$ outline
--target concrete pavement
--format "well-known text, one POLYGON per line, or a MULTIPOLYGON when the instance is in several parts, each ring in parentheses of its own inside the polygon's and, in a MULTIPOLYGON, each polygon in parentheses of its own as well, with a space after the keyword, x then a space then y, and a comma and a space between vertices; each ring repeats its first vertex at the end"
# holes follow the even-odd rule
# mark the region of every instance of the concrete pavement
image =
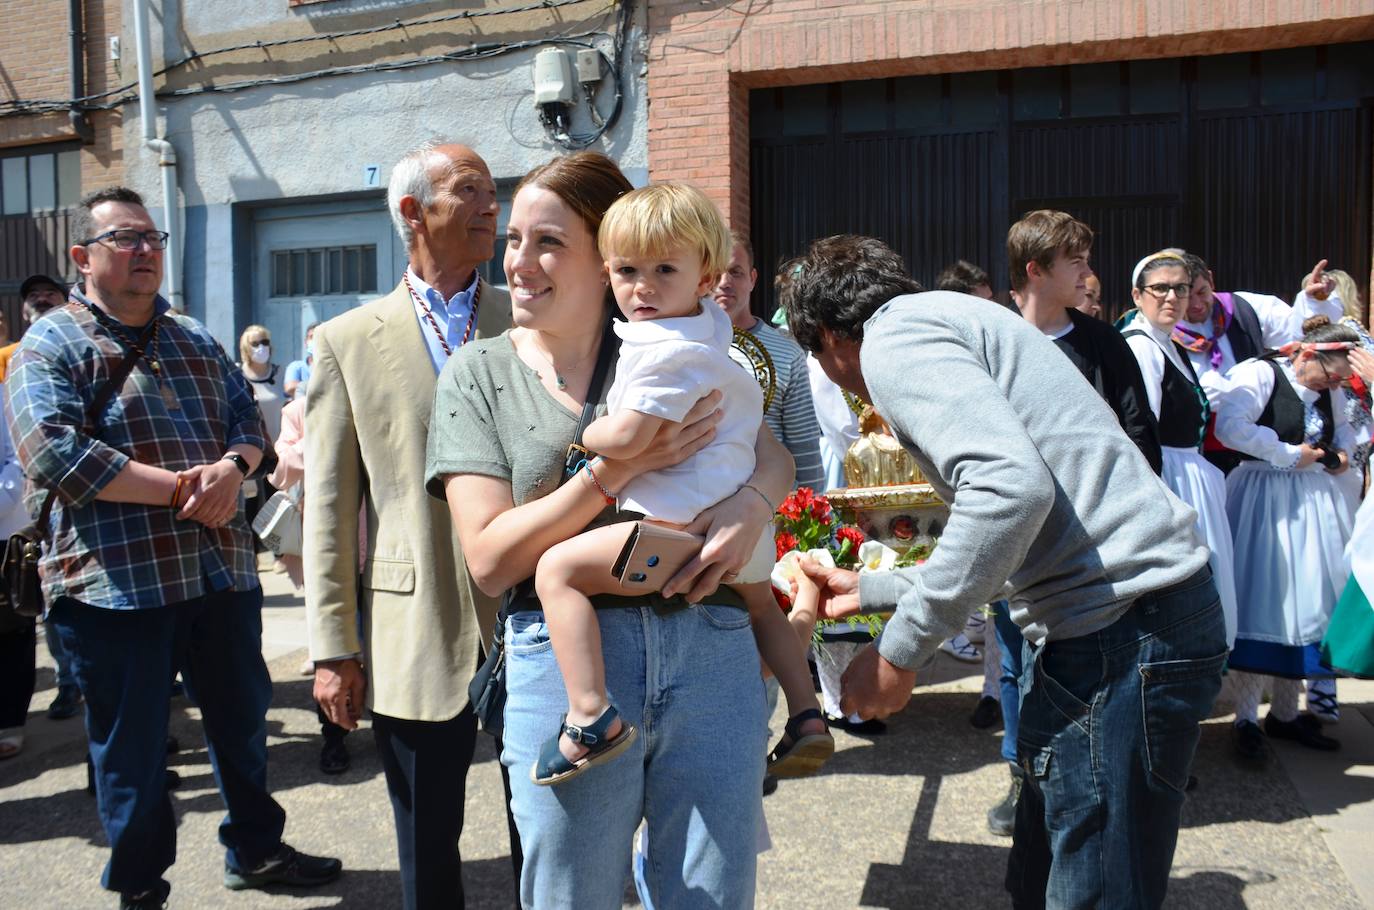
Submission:
MULTIPOLYGON (((1001 882, 1010 840, 988 834, 983 813, 1004 794, 1008 775, 998 755, 999 731, 976 731, 966 721, 978 697, 979 668, 943 656, 886 736, 868 739, 837 733, 838 754, 817 779, 785 782, 765 803, 774 848, 760 857, 757 905, 761 908, 973 908, 1007 906, 1001 882)), ((1206 724, 1195 770, 1202 784, 1189 800, 1175 860, 1169 906, 1187 908, 1374 908, 1374 683, 1341 681, 1343 751, 1324 755, 1277 743, 1277 759, 1261 770, 1240 769, 1229 757, 1229 720, 1222 715, 1206 724)), ((369 731, 349 737, 354 767, 333 779, 318 773, 318 727, 310 699, 310 680, 297 672, 304 653, 303 606, 280 575, 265 573, 264 648, 277 689, 269 718, 270 780, 288 815, 287 839, 300 849, 342 856, 347 872, 338 882, 312 893, 230 893, 220 886, 222 855, 214 834, 222 813, 193 708, 180 698, 173 705, 173 728, 185 749, 168 760, 184 779, 172 797, 180 820, 178 861, 169 874, 176 908, 388 908, 397 906, 398 881, 390 808, 369 731)), ((42 714, 52 696, 51 665, 40 641, 40 690, 33 698, 25 752, 0 768, 0 907, 106 908, 117 900, 97 884, 106 855, 93 798, 84 793, 84 738, 79 720, 52 722, 42 714)), ((481 909, 512 906, 507 838, 497 762, 487 738, 482 736, 470 777, 462 852, 469 907, 481 909)))

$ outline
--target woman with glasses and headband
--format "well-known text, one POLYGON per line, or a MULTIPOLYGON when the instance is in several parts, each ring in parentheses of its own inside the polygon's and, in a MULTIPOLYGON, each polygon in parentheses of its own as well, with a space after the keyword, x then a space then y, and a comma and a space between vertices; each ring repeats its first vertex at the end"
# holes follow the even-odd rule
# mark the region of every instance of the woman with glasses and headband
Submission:
POLYGON ((1332 676, 1321 664, 1319 646, 1347 576, 1341 557, 1352 530, 1353 511, 1336 478, 1349 467, 1348 455, 1356 441, 1342 408, 1333 406, 1331 393, 1352 376, 1348 352, 1360 343, 1355 331, 1319 315, 1303 323, 1303 339, 1237 365, 1226 374, 1227 387, 1220 396, 1216 432, 1221 443, 1242 455, 1242 463, 1228 476, 1228 511, 1235 543, 1239 630, 1228 665, 1236 672, 1236 750, 1244 757, 1263 760, 1265 752, 1256 714, 1265 682, 1253 673, 1272 677, 1270 710, 1263 732, 1327 752, 1339 748, 1339 742, 1322 734, 1318 717, 1296 710, 1303 680, 1332 676))
MULTIPOLYGON (((252 390, 269 433, 269 439, 276 440, 280 434, 283 407, 287 399, 284 392, 282 371, 271 360, 271 334, 264 326, 254 324, 246 328, 239 338, 240 370, 252 390)), ((244 480, 246 516, 250 526, 260 508, 276 490, 264 479, 244 480)), ((255 546, 262 547, 255 539, 255 546)))
POLYGON ((1190 273, 1183 258, 1169 250, 1144 258, 1135 270, 1135 286, 1132 293, 1137 313, 1123 333, 1139 365, 1150 408, 1158 422, 1163 466, 1161 477, 1172 492, 1197 511, 1197 529, 1211 551, 1210 564, 1225 616, 1228 647, 1234 642, 1237 628, 1237 604, 1232 534, 1226 510, 1226 477, 1201 454, 1211 407, 1186 350, 1171 335, 1187 306, 1191 286, 1190 273))

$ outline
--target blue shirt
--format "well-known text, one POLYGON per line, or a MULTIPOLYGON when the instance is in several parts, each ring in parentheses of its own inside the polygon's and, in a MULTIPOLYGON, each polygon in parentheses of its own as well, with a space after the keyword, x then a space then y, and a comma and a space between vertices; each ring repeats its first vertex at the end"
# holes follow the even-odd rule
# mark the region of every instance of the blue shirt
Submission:
POLYGON ((465 331, 471 339, 472 332, 466 332, 474 315, 473 300, 477 290, 479 279, 475 271, 470 284, 445 301, 442 294, 422 280, 412 269, 408 268, 406 273, 414 293, 411 297, 423 339, 428 350, 437 376, 442 369, 448 358, 420 302, 416 299, 417 295, 427 304, 451 351, 456 351, 463 343, 465 331))
POLYGON ((307 388, 310 372, 310 365, 305 359, 293 361, 287 366, 284 378, 284 383, 297 382, 298 384, 293 394, 293 398, 302 399, 306 398, 307 388))

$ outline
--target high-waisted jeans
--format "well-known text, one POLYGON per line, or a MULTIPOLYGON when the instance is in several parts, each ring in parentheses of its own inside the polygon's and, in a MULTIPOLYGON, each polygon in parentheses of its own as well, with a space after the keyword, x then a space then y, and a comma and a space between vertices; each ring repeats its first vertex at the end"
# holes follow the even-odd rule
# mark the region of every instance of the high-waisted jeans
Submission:
POLYGON ((514 612, 507 626, 508 692, 502 760, 511 770, 512 806, 525 855, 520 902, 529 909, 619 910, 628 878, 633 834, 643 818, 647 823, 651 849, 646 868, 647 905, 679 909, 752 907, 765 749, 765 699, 759 659, 747 611, 735 607, 699 605, 666 614, 646 607, 598 610, 609 697, 624 720, 638 727, 639 737, 625 753, 561 784, 545 788, 532 783, 529 772, 542 744, 557 732, 568 701, 541 612, 514 612))

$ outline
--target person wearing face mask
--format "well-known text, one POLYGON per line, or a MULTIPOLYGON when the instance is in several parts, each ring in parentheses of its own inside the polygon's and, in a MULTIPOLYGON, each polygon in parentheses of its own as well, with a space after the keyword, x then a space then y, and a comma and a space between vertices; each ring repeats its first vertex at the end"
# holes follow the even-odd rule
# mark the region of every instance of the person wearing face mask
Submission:
POLYGON ((1341 557, 1353 527, 1352 509, 1336 478, 1347 469, 1356 440, 1342 408, 1333 407, 1331 392, 1352 376, 1348 353, 1360 343, 1356 331, 1320 316, 1305 321, 1302 340, 1237 365, 1226 374, 1216 422, 1217 439, 1243 458, 1227 479, 1227 509, 1234 538, 1238 613, 1236 641, 1228 663, 1237 678, 1235 748, 1242 757, 1264 761, 1263 735, 1293 740, 1307 747, 1332 752, 1341 744, 1321 732, 1319 719, 1312 713, 1297 713, 1301 680, 1331 676, 1320 664, 1319 645, 1347 576, 1341 557), (1256 716, 1266 676, 1272 677, 1270 710, 1262 734, 1256 716))
MULTIPOLYGON (((276 439, 280 432, 282 409, 287 399, 282 383, 282 372, 272 361, 271 334, 264 326, 253 324, 245 329, 239 340, 240 368, 252 391, 269 432, 269 439, 276 439)), ((264 479, 245 479, 243 487, 246 504, 247 520, 250 526, 260 508, 276 490, 264 479)), ((255 538, 255 546, 260 552, 263 545, 255 538)))

